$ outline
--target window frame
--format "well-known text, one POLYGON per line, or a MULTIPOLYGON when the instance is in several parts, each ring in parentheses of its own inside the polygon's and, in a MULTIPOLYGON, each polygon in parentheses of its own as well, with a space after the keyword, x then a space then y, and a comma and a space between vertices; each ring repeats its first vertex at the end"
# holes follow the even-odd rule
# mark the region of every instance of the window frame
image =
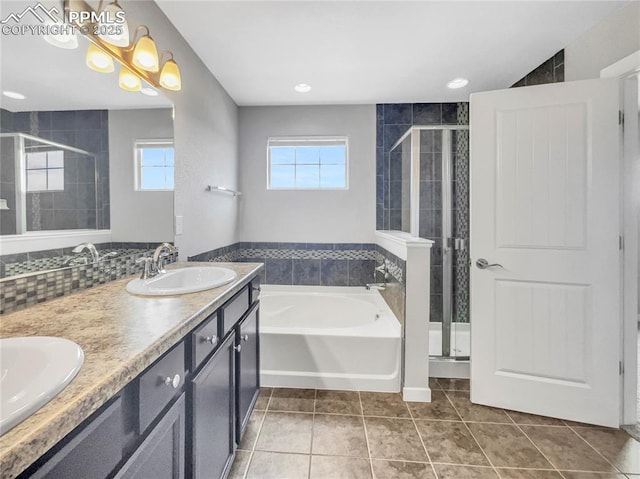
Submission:
MULTIPOLYGON (((174 139, 136 139, 133 146, 134 166, 134 191, 139 192, 175 192, 175 154, 174 139), (154 146, 167 148, 170 147, 174 149, 174 188, 156 188, 152 189, 146 188, 142 188, 142 159, 140 153, 145 147, 152 147, 154 146)), ((167 168, 166 164, 163 168, 167 168)))
POLYGON ((266 174, 267 184, 266 186, 268 191, 344 191, 349 190, 349 137, 345 135, 319 136, 315 135, 313 136, 280 136, 267 138, 266 153, 267 160, 266 163, 266 174), (309 146, 321 146, 322 142, 343 142, 345 149, 345 187, 339 187, 271 187, 271 146, 284 146, 287 142, 294 143, 309 143, 309 146))

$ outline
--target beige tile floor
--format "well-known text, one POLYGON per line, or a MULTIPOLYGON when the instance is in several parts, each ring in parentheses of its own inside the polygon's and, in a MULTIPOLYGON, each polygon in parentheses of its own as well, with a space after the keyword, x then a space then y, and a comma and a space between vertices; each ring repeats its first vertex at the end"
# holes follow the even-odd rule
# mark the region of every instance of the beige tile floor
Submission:
POLYGON ((229 477, 235 479, 479 479, 491 478, 514 479, 607 479, 640 478, 640 443, 622 431, 595 427, 470 404, 468 380, 432 380, 433 403, 404 403, 400 394, 290 389, 263 389, 239 449, 229 477))

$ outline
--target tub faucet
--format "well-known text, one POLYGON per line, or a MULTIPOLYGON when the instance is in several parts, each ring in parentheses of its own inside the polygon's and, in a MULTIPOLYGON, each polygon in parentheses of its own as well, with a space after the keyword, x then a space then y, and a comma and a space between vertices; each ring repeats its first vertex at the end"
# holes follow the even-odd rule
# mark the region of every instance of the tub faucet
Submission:
POLYGON ((99 254, 95 246, 91 243, 81 243, 72 250, 73 253, 80 253, 87 249, 91 257, 92 262, 96 263, 100 260, 99 254))
POLYGON ((386 282, 384 283, 370 283, 365 285, 365 289, 368 290, 373 290, 371 289, 378 290, 384 290, 386 287, 386 282))

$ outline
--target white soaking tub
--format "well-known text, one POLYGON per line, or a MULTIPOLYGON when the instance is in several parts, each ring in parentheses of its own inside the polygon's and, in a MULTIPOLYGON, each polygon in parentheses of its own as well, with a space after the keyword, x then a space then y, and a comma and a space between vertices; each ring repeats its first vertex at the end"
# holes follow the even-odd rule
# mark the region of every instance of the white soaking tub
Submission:
POLYGON ((262 386, 395 392, 400 392, 401 354, 401 329, 400 324, 379 293, 374 290, 368 291, 362 287, 286 286, 263 285, 260 297, 261 380, 262 386))

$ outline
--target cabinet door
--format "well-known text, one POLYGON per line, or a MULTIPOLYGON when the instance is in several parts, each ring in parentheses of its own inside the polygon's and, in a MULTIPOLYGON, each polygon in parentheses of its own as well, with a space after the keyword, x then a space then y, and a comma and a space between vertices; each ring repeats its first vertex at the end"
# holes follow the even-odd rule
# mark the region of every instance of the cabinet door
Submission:
POLYGON ((259 310, 258 303, 255 303, 251 310, 238 326, 238 337, 237 342, 239 347, 236 352, 237 364, 237 427, 236 436, 239 443, 253 408, 254 403, 259 393, 259 324, 259 310))
POLYGON ((114 479, 184 479, 185 475, 185 394, 184 392, 154 428, 115 477, 114 479))
POLYGON ((235 335, 230 335, 192 381, 192 405, 193 409, 192 420, 192 438, 190 454, 194 479, 215 479, 223 477, 232 463, 235 445, 235 436, 234 432, 235 422, 235 379, 234 356, 235 335))

